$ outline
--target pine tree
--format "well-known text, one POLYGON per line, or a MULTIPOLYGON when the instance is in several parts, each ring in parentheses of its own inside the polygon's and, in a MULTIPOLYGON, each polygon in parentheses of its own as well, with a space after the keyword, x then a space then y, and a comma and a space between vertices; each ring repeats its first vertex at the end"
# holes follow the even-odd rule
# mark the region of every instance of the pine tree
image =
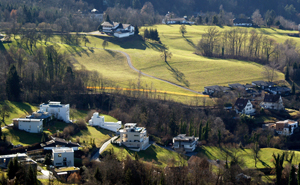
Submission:
POLYGON ((222 131, 218 130, 218 144, 220 148, 221 140, 221 132, 222 131))
POLYGON ((214 15, 213 17, 213 21, 212 19, 213 24, 217 25, 218 23, 219 25, 219 21, 217 15, 214 15))
POLYGON ((30 166, 28 171, 28 175, 27 173, 25 180, 25 184, 32 185, 37 185, 37 177, 31 165, 30 166))
POLYGON ((144 34, 144 39, 147 38, 149 38, 150 34, 149 36, 149 30, 147 29, 145 29, 144 34))
POLYGON ((48 155, 47 153, 44 159, 44 164, 49 165, 51 165, 52 164, 51 155, 49 152, 48 155))
POLYGON ((202 122, 201 120, 199 127, 199 135, 198 133, 199 137, 200 142, 202 139, 202 122))
POLYGON ((295 88, 295 83, 293 81, 292 88, 292 94, 295 94, 296 93, 295 88))
POLYGON ((102 175, 98 167, 94 176, 97 181, 102 183, 102 175))
POLYGON ((6 81, 6 94, 8 98, 8 100, 15 101, 19 101, 20 99, 21 90, 20 83, 19 75, 18 74, 15 66, 13 64, 10 68, 8 75, 8 77, 6 81))
POLYGON ((276 183, 276 184, 280 185, 281 183, 281 179, 283 167, 283 163, 285 158, 285 153, 281 154, 283 155, 277 154, 277 157, 273 152, 273 156, 274 160, 273 163, 275 167, 276 183))
POLYGON ((164 172, 162 172, 161 175, 160 179, 160 183, 158 184, 162 185, 166 185, 165 176, 164 172))
POLYGON ((109 15, 107 15, 105 20, 106 22, 110 22, 110 18, 109 15))
POLYGON ((298 66, 296 62, 293 64, 293 68, 294 70, 299 68, 298 67, 298 66))
POLYGON ((15 177, 16 173, 14 167, 13 161, 12 158, 9 162, 7 169, 7 175, 8 179, 13 179, 15 177))
POLYGON ((288 82, 289 78, 289 67, 288 66, 286 67, 285 80, 287 80, 288 82))
POLYGON ((139 29, 138 26, 135 26, 134 33, 136 35, 140 34, 139 33, 139 29))
POLYGON ((208 121, 207 121, 205 129, 204 138, 207 142, 208 139, 209 125, 208 121))
POLYGON ((137 162, 139 160, 139 156, 138 155, 136 151, 134 157, 137 162))
POLYGON ((289 178, 289 185, 297 185, 297 181, 295 173, 296 173, 296 169, 295 169, 294 165, 292 165, 289 178))
POLYGON ((135 9, 140 9, 141 8, 141 4, 140 0, 132 0, 132 8, 135 9))

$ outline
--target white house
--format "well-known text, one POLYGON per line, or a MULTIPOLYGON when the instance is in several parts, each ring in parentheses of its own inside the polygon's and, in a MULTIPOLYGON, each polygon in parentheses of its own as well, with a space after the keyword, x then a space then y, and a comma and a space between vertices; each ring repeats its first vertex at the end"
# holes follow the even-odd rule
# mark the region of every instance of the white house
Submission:
POLYGON ((197 145, 197 141, 198 139, 193 136, 186 136, 186 134, 179 134, 178 136, 173 138, 173 148, 176 149, 183 149, 187 152, 193 152, 195 149, 197 145))
POLYGON ((20 118, 16 118, 18 119, 13 119, 13 123, 14 127, 20 130, 23 130, 27 132, 34 133, 39 133, 43 132, 43 119, 34 119, 20 118))
POLYGON ((171 14, 169 12, 162 21, 163 24, 192 24, 190 25, 195 24, 195 22, 189 21, 187 17, 188 16, 185 16, 181 18, 173 18, 171 14))
POLYGON ((74 166, 74 150, 71 148, 55 148, 53 149, 52 150, 52 156, 53 164, 55 167, 68 166, 74 166))
POLYGON ((286 120, 284 121, 280 121, 276 122, 276 132, 281 135, 292 135, 294 131, 294 129, 298 127, 298 122, 296 121, 290 120, 286 120))
POLYGON ((248 27, 252 27, 253 25, 253 23, 251 19, 249 18, 235 18, 237 19, 233 19, 233 25, 236 26, 248 27))
POLYGON ((47 112, 56 118, 56 119, 61 120, 67 123, 71 122, 70 121, 69 114, 69 104, 61 104, 61 102, 48 101, 50 102, 47 104, 41 104, 40 106, 40 110, 46 112, 47 112))
POLYGON ((105 122, 105 120, 104 116, 99 116, 99 113, 97 112, 95 112, 89 121, 89 125, 92 126, 98 126, 105 129, 115 132, 119 132, 117 131, 122 127, 122 123, 121 121, 115 122, 105 122))
POLYGON ((130 24, 125 24, 114 22, 110 22, 106 21, 101 24, 102 26, 102 31, 106 33, 113 33, 114 36, 120 38, 128 37, 132 35, 134 35, 135 27, 130 24))
POLYGON ((124 129, 119 130, 120 134, 120 147, 123 143, 123 145, 136 151, 145 150, 150 146, 149 143, 149 138, 147 135, 147 130, 143 127, 138 127, 137 128, 136 123, 128 123, 124 125, 124 129))
POLYGON ((282 99, 280 95, 278 95, 266 94, 264 98, 263 102, 260 103, 260 106, 263 108, 267 109, 280 110, 284 110, 284 107, 282 99))
POLYGON ((238 98, 235 103, 234 108, 237 114, 239 113, 249 115, 253 115, 255 112, 255 110, 250 100, 241 98, 238 98))
POLYGON ((75 151, 79 150, 79 147, 81 147, 78 143, 70 142, 72 141, 67 141, 63 139, 55 137, 53 137, 51 136, 52 139, 51 140, 41 144, 41 148, 42 146, 44 150, 51 150, 59 147, 68 148, 72 148, 74 152, 75 151))

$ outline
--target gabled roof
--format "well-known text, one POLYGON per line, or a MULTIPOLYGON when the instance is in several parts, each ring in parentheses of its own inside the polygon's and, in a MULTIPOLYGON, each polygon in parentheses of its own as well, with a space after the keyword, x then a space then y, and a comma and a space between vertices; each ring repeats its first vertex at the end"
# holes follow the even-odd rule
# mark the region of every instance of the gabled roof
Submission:
POLYGON ((280 95, 266 94, 264 98, 264 102, 268 102, 273 103, 278 102, 281 96, 280 95))
POLYGON ((235 103, 235 107, 240 111, 242 111, 246 106, 249 100, 248 99, 238 98, 235 103))
POLYGON ((79 147, 81 146, 77 143, 72 142, 68 141, 65 140, 60 138, 54 137, 51 138, 53 139, 43 144, 40 145, 43 147, 56 147, 57 145, 67 147, 79 147))
POLYGON ((252 83, 259 86, 273 86, 277 85, 277 84, 273 82, 259 81, 253 81, 252 83))
POLYGON ((113 22, 109 21, 111 22, 105 21, 100 25, 108 27, 113 27, 118 25, 120 23, 114 22, 113 22))

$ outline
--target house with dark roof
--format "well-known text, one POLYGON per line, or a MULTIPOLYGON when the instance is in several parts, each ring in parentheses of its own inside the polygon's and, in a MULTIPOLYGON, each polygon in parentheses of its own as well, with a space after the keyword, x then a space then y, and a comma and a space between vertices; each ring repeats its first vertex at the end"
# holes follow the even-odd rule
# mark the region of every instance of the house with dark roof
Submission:
POLYGON ((287 87, 283 87, 277 86, 275 87, 271 87, 268 89, 268 93, 269 92, 275 95, 281 95, 286 96, 290 94, 291 90, 291 89, 287 87))
POLYGON ((259 81, 253 81, 252 84, 253 85, 258 87, 262 89, 267 89, 273 87, 275 87, 277 84, 273 82, 259 81))
POLYGON ((134 35, 134 26, 133 26, 130 24, 124 24, 116 22, 106 21, 101 24, 102 26, 102 31, 106 33, 111 33, 116 37, 121 38, 128 37, 132 35, 134 35))
POLYGON ((187 152, 193 152, 195 149, 197 145, 198 138, 196 138, 193 136, 186 136, 186 134, 179 134, 179 135, 173 138, 173 147, 175 150, 178 149, 182 149, 187 152))
POLYGON ((222 92, 226 92, 230 90, 228 87, 225 87, 216 85, 214 86, 210 86, 204 87, 204 93, 209 95, 213 95, 215 93, 222 92))
POLYGON ((55 148, 62 147, 69 148, 73 148, 74 151, 77 151, 79 147, 81 147, 78 143, 70 142, 72 141, 67 141, 63 139, 55 137, 51 137, 51 140, 45 143, 42 143, 41 146, 42 148, 43 146, 44 150, 51 150, 55 148))
POLYGON ((249 18, 237 18, 233 19, 233 25, 236 26, 248 27, 252 27, 253 25, 253 23, 251 19, 249 18))
POLYGON ((240 114, 253 115, 255 112, 255 110, 250 100, 242 98, 238 98, 235 103, 234 108, 237 114, 240 113, 240 114))
POLYGON ((282 99, 280 95, 266 94, 264 98, 263 102, 260 103, 260 105, 262 108, 276 110, 284 110, 284 107, 282 99))

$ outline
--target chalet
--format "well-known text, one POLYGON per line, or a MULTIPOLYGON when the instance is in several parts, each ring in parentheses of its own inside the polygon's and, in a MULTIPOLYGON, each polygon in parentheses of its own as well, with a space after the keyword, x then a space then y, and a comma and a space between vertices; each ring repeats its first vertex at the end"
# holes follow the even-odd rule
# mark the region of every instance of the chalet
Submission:
POLYGON ((50 137, 53 138, 49 141, 45 143, 42 143, 41 146, 42 148, 43 146, 44 150, 51 150, 58 147, 71 148, 75 151, 77 151, 81 146, 77 143, 72 142, 64 140, 64 139, 59 138, 55 137, 50 137))
POLYGON ((258 81, 253 81, 252 84, 253 85, 258 87, 262 89, 267 89, 273 87, 275 87, 277 84, 273 82, 258 81))
POLYGON ((241 98, 238 98, 235 103, 234 108, 237 114, 240 113, 240 114, 253 115, 255 112, 255 110, 250 100, 241 98))
POLYGON ((214 86, 210 86, 204 87, 204 93, 209 95, 213 95, 215 93, 222 92, 226 92, 230 90, 228 87, 224 87, 216 85, 214 86))
POLYGON ((121 38, 128 37, 132 35, 134 35, 134 26, 133 26, 130 24, 124 24, 115 22, 107 21, 106 21, 101 24, 102 26, 102 31, 106 33, 110 33, 114 35, 116 37, 121 38))
POLYGON ((253 23, 251 19, 249 18, 237 18, 233 19, 233 25, 236 26, 248 27, 252 27, 253 25, 253 23))
POLYGON ((284 110, 284 107, 282 99, 280 95, 278 95, 266 94, 264 98, 263 102, 260 103, 260 105, 262 108, 276 110, 284 110))
POLYGON ((197 145, 197 141, 198 139, 193 136, 186 136, 186 134, 179 134, 178 136, 173 138, 173 148, 176 149, 182 149, 187 152, 193 152, 195 149, 197 145))

